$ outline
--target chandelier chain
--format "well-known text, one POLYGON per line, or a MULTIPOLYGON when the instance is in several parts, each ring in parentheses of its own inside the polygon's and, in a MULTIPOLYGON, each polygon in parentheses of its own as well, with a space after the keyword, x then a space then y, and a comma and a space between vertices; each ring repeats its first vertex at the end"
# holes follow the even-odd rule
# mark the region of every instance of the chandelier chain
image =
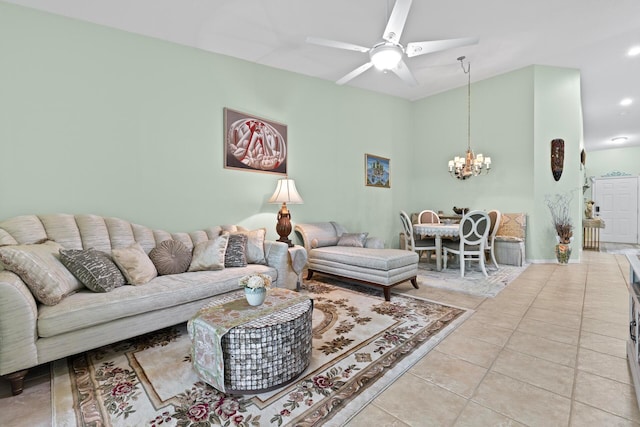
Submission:
POLYGON ((452 176, 460 180, 464 180, 470 177, 488 173, 491 167, 491 158, 483 156, 482 154, 475 155, 471 148, 471 66, 468 60, 466 67, 464 63, 465 55, 457 58, 460 63, 461 67, 468 78, 467 87, 467 150, 464 157, 456 156, 448 162, 449 172, 452 176))

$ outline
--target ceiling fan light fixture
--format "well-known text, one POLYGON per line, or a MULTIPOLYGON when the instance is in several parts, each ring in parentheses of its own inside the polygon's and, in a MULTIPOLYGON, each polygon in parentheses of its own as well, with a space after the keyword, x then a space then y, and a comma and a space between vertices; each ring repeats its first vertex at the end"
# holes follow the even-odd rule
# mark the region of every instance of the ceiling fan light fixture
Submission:
POLYGON ((627 55, 631 57, 636 56, 640 54, 640 46, 634 46, 628 50, 627 55))
POLYGON ((381 71, 388 70, 395 68, 402 59, 403 52, 400 46, 390 43, 383 43, 373 48, 370 52, 370 57, 371 61, 376 68, 381 71))

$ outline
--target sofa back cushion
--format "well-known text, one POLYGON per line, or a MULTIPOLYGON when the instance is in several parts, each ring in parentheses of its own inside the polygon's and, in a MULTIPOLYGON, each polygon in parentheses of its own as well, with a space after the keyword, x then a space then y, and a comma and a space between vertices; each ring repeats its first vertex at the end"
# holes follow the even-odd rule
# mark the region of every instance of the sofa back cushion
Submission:
MULTIPOLYGON (((48 215, 27 215, 11 218, 0 222, 0 246, 8 245, 31 244, 47 240, 54 240, 66 249, 87 249, 91 248, 108 253, 114 249, 127 247, 138 242, 147 254, 155 247, 163 241, 169 239, 178 240, 191 250, 200 242, 214 239, 221 234, 223 227, 219 226, 212 227, 188 233, 172 233, 162 230, 152 229, 142 225, 134 224, 122 219, 88 214, 52 214, 48 215)), ((229 231, 246 230, 241 227, 233 226, 223 226, 229 231)))

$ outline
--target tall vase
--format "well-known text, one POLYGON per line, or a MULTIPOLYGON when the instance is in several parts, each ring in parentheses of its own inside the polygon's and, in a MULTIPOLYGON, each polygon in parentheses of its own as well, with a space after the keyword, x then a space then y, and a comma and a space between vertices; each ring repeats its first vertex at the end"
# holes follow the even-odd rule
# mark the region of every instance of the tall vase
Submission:
POLYGON ((262 304, 265 300, 266 296, 266 288, 257 288, 253 289, 251 288, 245 287, 245 296, 249 305, 254 306, 258 306, 262 304))
POLYGON ((558 261, 562 266, 568 264, 571 254, 572 249, 570 244, 558 243, 555 247, 555 251, 556 257, 558 261))

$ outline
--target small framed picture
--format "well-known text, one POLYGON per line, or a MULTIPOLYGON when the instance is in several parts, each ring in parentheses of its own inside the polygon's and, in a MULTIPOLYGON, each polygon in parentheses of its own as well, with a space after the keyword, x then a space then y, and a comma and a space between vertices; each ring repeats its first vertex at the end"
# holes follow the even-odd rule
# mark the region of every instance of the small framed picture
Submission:
POLYGON ((287 139, 287 125, 261 118, 226 108, 224 108, 224 168, 271 173, 285 175, 287 174, 287 152, 288 148, 287 139))
POLYGON ((390 159, 365 153, 365 182, 366 186, 385 188, 390 188, 390 159))

